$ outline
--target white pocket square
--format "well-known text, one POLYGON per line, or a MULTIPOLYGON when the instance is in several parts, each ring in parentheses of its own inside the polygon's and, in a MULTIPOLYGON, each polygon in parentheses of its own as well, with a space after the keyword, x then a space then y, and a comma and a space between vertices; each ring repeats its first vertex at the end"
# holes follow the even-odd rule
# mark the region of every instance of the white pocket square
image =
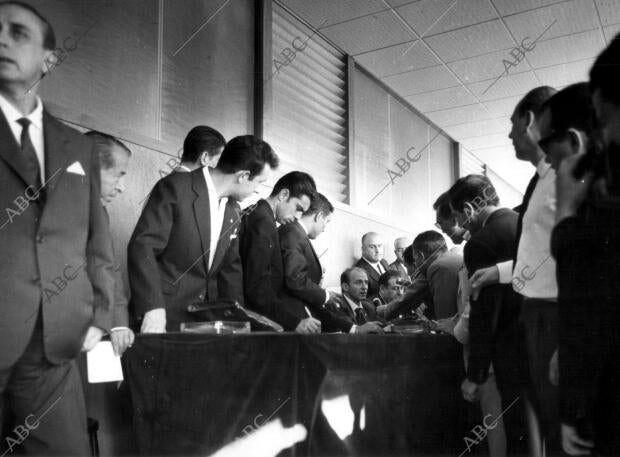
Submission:
POLYGON ((82 166, 79 161, 77 161, 73 163, 68 167, 67 168, 67 172, 80 175, 85 177, 85 172, 82 166))

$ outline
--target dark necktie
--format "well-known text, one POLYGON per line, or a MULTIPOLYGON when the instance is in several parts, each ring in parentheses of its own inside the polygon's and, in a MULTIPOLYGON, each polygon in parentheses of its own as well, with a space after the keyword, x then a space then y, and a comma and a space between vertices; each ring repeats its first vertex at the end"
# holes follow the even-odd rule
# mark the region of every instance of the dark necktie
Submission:
POLYGON ((515 261, 512 265, 516 264, 516 260, 518 248, 518 246, 522 231, 523 218, 529 204, 529 202, 533 193, 539 178, 538 172, 535 174, 530 181, 526 190, 518 218, 516 235, 514 252, 513 259, 515 261))
POLYGON ((27 178, 29 180, 29 184, 33 185, 38 190, 42 183, 41 176, 41 172, 35 149, 31 141, 29 133, 30 120, 26 118, 22 118, 17 121, 22 127, 21 138, 20 137, 22 158, 26 166, 27 178))
POLYGON ((356 325, 364 325, 367 321, 366 313, 365 312, 363 308, 363 306, 359 306, 354 310, 355 315, 355 319, 356 325))

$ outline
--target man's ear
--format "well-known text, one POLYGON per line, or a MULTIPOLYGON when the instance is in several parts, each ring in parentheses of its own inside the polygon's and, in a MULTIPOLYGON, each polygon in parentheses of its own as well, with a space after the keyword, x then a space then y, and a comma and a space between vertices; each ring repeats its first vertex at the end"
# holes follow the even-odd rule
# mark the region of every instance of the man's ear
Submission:
POLYGON ((238 183, 241 183, 245 181, 249 181, 251 180, 250 175, 251 174, 249 170, 240 170, 236 172, 235 171, 235 175, 238 183))
POLYGON ((279 199, 282 201, 288 201, 288 200, 290 196, 290 191, 287 189, 282 189, 278 194, 279 199))
POLYGON ((528 131, 532 131, 536 126, 536 120, 534 112, 529 110, 525 113, 526 129, 528 131))
POLYGON ((207 151, 203 151, 200 156, 200 158, 199 163, 201 167, 205 167, 209 162, 209 156, 207 151))
POLYGON ((587 141, 579 131, 573 128, 569 128, 567 132, 571 148, 575 154, 585 151, 586 147, 586 141, 587 141))

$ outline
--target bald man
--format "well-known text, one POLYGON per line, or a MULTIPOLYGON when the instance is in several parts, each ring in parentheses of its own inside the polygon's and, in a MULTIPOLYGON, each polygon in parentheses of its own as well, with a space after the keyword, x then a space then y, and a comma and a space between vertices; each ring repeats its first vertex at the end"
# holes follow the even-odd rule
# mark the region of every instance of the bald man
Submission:
POLYGON ((402 279, 409 279, 409 272, 404 261, 403 256, 404 251, 411 243, 408 238, 404 237, 398 237, 394 242, 394 252, 396 256, 396 260, 389 265, 388 269, 394 271, 398 272, 402 279))
POLYGON ((379 292, 379 285, 378 283, 380 275, 386 272, 389 268, 389 264, 383 258, 383 243, 380 235, 374 232, 368 232, 362 236, 362 257, 358 260, 354 266, 365 270, 368 277, 368 287, 367 296, 373 296, 379 292))

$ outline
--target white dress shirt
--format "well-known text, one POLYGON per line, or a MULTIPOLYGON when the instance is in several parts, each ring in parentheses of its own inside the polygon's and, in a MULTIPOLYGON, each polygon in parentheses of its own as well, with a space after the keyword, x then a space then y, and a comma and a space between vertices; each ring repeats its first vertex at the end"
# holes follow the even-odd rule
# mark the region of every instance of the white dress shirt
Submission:
POLYGON ((219 199, 218 194, 211 176, 209 167, 204 167, 203 170, 208 191, 210 215, 211 222, 210 227, 210 242, 208 267, 211 268, 216 251, 222 228, 225 210, 228 199, 227 197, 219 199))
POLYGON ((365 261, 375 269, 380 275, 386 272, 386 270, 380 262, 374 262, 376 263, 371 262, 367 259, 364 257, 362 257, 365 261))
POLYGON ((500 283, 513 283, 513 288, 525 297, 552 300, 557 300, 558 290, 556 278, 556 263, 551 254, 550 250, 551 234, 555 224, 556 200, 555 184, 556 173, 543 158, 536 167, 539 178, 531 197, 522 221, 522 231, 517 253, 516 267, 512 270, 512 261, 503 262, 497 265, 500 275, 500 283))
POLYGON ((36 96, 36 105, 33 111, 26 116, 22 114, 0 93, 0 107, 18 144, 21 148, 21 138, 23 127, 17 121, 22 118, 26 118, 30 120, 28 131, 33 146, 39 163, 41 179, 45 181, 44 137, 43 124, 43 106, 40 98, 36 96))

